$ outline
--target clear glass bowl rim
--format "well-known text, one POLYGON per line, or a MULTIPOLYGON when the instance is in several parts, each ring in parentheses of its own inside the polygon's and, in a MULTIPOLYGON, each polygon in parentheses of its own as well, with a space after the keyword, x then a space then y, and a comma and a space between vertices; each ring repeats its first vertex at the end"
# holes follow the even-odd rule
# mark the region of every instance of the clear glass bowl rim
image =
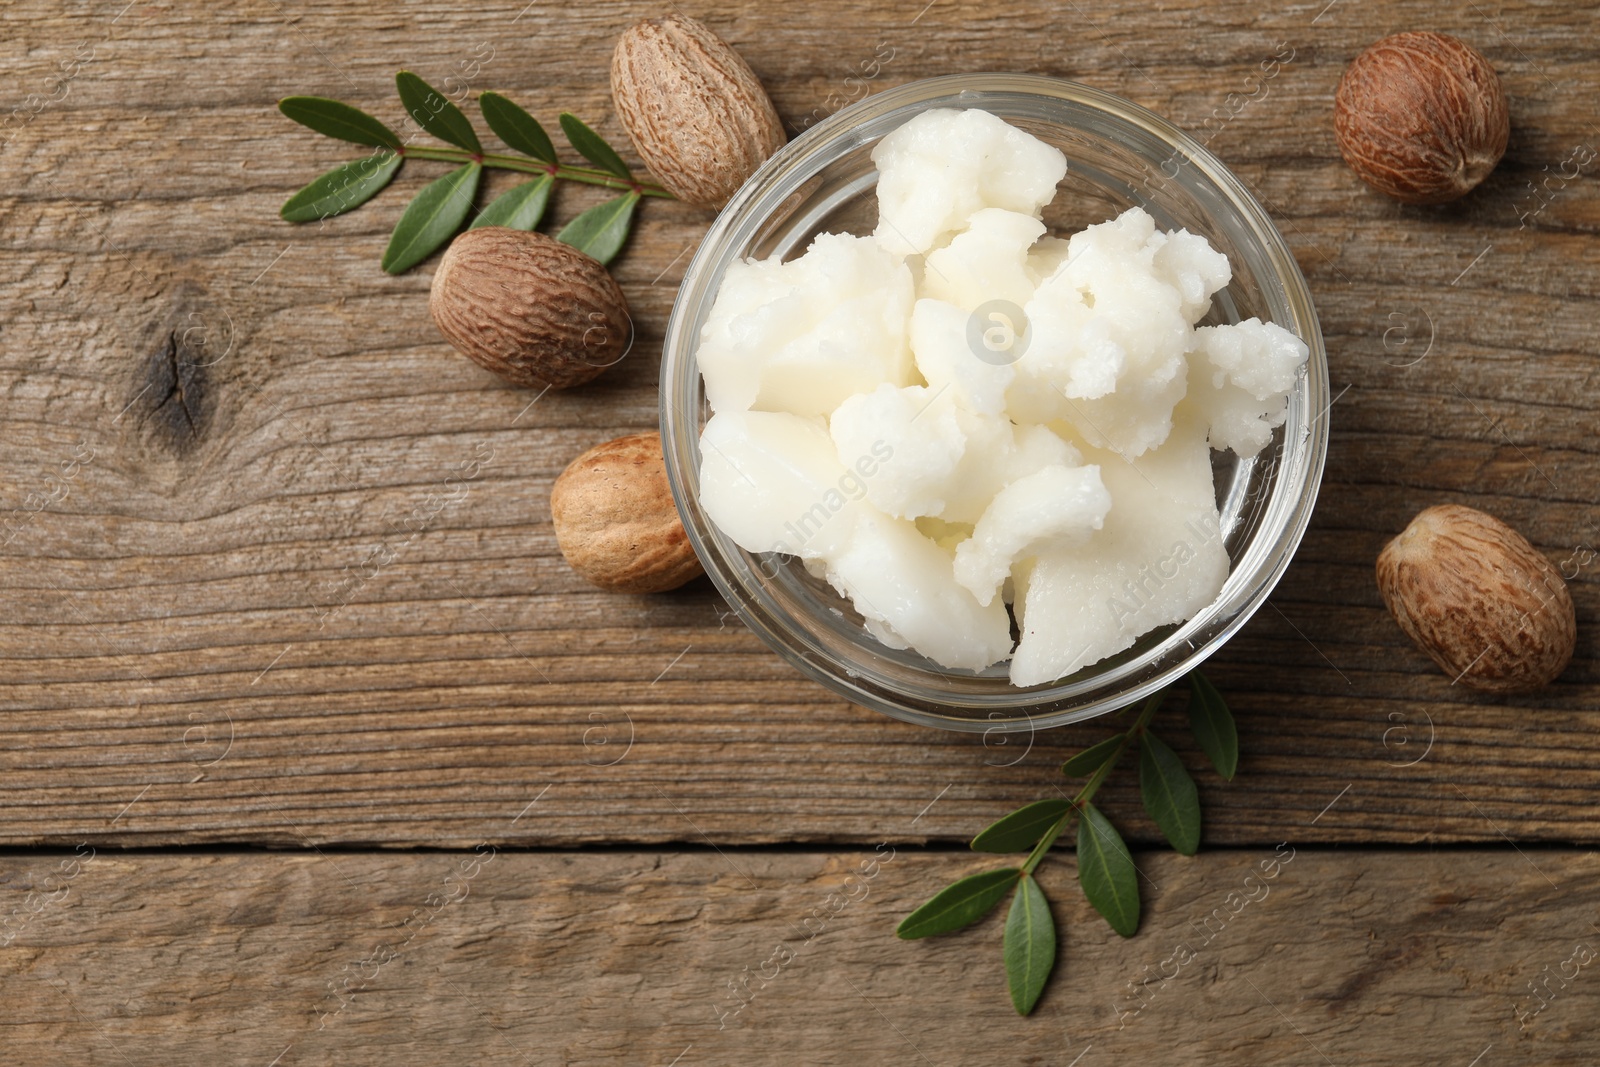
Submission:
MULTIPOLYGON (((791 665, 851 701, 913 724, 965 732, 1008 733, 1045 729, 1091 718, 1131 704, 1180 679, 1216 651, 1255 614, 1281 578, 1305 533, 1316 499, 1328 448, 1328 370, 1324 343, 1310 291, 1289 247, 1258 200, 1220 160, 1172 123, 1138 104, 1092 86, 1043 75, 987 72, 923 78, 880 91, 825 119, 779 150, 749 179, 713 222, 686 270, 666 329, 660 375, 660 418, 669 484, 689 539, 715 586, 750 629, 791 665), (1061 682, 949 703, 948 707, 989 711, 988 719, 946 715, 902 693, 866 685, 849 666, 760 605, 759 591, 730 560, 740 550, 715 529, 694 499, 686 472, 698 467, 699 409, 699 372, 694 358, 702 305, 714 300, 722 272, 780 204, 841 153, 859 143, 855 130, 903 112, 905 119, 936 106, 982 106, 981 102, 957 99, 961 94, 1027 96, 1093 111, 1152 137, 1183 160, 1178 181, 1189 166, 1225 197, 1247 225, 1229 234, 1261 255, 1272 270, 1260 279, 1272 320, 1298 334, 1311 349, 1306 371, 1292 396, 1282 439, 1279 473, 1265 519, 1215 601, 1157 645, 1102 676, 1092 667, 1061 682), (1075 703, 1040 713, 1029 710, 1067 699, 1075 703)), ((859 641, 870 648, 876 640, 863 631, 859 641)))

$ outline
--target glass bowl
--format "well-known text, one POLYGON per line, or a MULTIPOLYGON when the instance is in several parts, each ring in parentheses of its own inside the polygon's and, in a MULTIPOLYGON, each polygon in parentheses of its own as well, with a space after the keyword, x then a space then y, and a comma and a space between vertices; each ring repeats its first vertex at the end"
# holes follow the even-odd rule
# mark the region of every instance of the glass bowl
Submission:
POLYGON ((1240 180, 1190 137, 1159 116, 1118 96, 1068 81, 1034 75, 987 73, 923 79, 880 92, 830 117, 781 149, 745 184, 716 219, 687 269, 666 331, 661 376, 661 425, 670 485, 690 540, 715 585, 752 630, 801 672, 859 704, 912 723, 965 731, 1023 731, 1072 723, 1127 705, 1178 679, 1220 647, 1260 607, 1284 572, 1305 530, 1316 496, 1327 449, 1328 372, 1318 320, 1304 279, 1284 239, 1240 180), (871 149, 879 139, 921 112, 936 108, 981 108, 1061 149, 1069 168, 1044 219, 1058 236, 1109 219, 1133 204, 1145 207, 1163 230, 1183 227, 1207 237, 1232 262, 1233 282, 1215 298, 1207 322, 1234 322, 1254 316, 1277 323, 1306 341, 1311 355, 1289 399, 1287 421, 1264 452, 1249 460, 1212 452, 1214 479, 1231 573, 1217 598, 1187 622, 1151 631, 1122 653, 1048 684, 1019 689, 1009 682, 1004 661, 980 673, 947 670, 911 650, 891 650, 869 634, 850 603, 792 557, 747 553, 715 527, 699 505, 700 431, 709 414, 695 357, 701 331, 729 264, 740 258, 797 257, 820 232, 870 233, 878 220, 871 149))

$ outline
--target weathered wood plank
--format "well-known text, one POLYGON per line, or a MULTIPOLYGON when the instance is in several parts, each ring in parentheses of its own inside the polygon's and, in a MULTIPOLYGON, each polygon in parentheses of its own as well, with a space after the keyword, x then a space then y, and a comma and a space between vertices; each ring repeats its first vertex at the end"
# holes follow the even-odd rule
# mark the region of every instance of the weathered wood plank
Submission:
POLYGON ((1005 995, 995 916, 959 936, 901 943, 891 935, 898 918, 948 878, 985 865, 968 855, 873 848, 833 853, 703 850, 677 853, 269 854, 83 853, 76 868, 46 854, 0 858, 0 902, 9 911, 37 891, 38 912, 6 926, 12 942, 0 956, 1 1031, 9 1062, 147 1065, 204 1062, 275 1064, 441 1062, 449 1054, 485 1064, 846 1064, 1262 1064, 1393 1063, 1590 1065, 1600 1053, 1600 983, 1595 980, 1600 860, 1578 851, 1319 852, 1289 844, 1182 858, 1169 853, 1140 854, 1138 864, 1157 883, 1136 938, 1121 940, 1083 903, 1067 859, 1040 868, 1063 940, 1060 967, 1033 1018, 1017 1020, 1005 995))
MULTIPOLYGON (((407 65, 440 82, 493 51, 470 90, 502 89, 546 117, 570 107, 624 144, 606 101, 605 66, 613 35, 650 5, 413 4, 377 15, 359 4, 89 5, 23 0, 0 11, 0 68, 31 101, 0 136, 0 211, 10 252, 0 265, 0 842, 474 843, 879 841, 885 816, 941 801, 896 838, 960 839, 1022 800, 1050 793, 1055 763, 1099 732, 1090 726, 1002 746, 888 723, 798 680, 732 619, 706 585, 652 600, 594 594, 558 558, 547 517, 549 481, 583 447, 655 422, 656 353, 677 278, 708 217, 683 205, 651 203, 617 269, 641 331, 634 354, 593 387, 531 401, 453 356, 426 319, 428 267, 392 280, 376 268, 387 232, 426 165, 368 206, 319 230, 277 221, 287 193, 349 152, 288 124, 271 105, 288 92, 326 92, 395 119, 392 71, 407 65), (187 332, 205 379, 174 408, 164 339, 187 332), (444 479, 485 455, 484 471, 448 500, 444 479), (549 787, 526 819, 506 820, 549 787)), ((1288 823, 1316 840, 1600 840, 1600 669, 1594 565, 1578 570, 1579 656, 1556 687, 1522 701, 1491 701, 1450 688, 1389 622, 1370 579, 1377 548, 1425 504, 1458 499, 1497 511, 1560 561, 1600 541, 1600 445, 1593 430, 1600 347, 1591 325, 1600 288, 1600 197, 1587 173, 1532 217, 1529 184, 1593 138, 1600 11, 1518 1, 1446 11, 1433 4, 1133 4, 867 7, 831 0, 806 6, 706 5, 696 11, 745 52, 791 123, 836 99, 879 40, 895 51, 875 85, 967 69, 1024 69, 1073 77, 1121 92, 1195 130, 1264 195, 1296 249, 1317 293, 1339 399, 1326 483, 1312 532, 1274 602, 1216 659, 1214 674, 1239 711, 1246 755, 1234 786, 1203 782, 1213 843, 1271 843, 1288 823), (1328 101, 1344 62, 1379 34, 1420 24, 1466 35, 1494 58, 1512 92, 1516 134, 1502 169, 1464 205, 1430 211, 1392 206, 1358 187, 1333 148, 1328 101), (1227 98, 1283 43, 1294 57, 1236 117, 1227 98)), ((1135 791, 1122 780, 1105 797, 1144 841, 1135 791)), ((557 197, 557 223, 601 195, 580 189, 557 197)))

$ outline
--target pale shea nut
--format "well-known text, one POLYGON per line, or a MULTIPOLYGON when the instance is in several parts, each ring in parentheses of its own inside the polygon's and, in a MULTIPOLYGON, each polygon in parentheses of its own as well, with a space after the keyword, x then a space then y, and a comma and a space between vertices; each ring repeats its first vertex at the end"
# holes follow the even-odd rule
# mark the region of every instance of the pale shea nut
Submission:
POLYGON ((614 50, 610 78, 615 109, 649 171, 677 198, 699 206, 721 208, 758 167, 786 142, 780 118, 750 66, 724 41, 698 20, 676 14, 637 23, 622 34, 614 50))
POLYGON ((580 576, 607 590, 626 593, 652 593, 676 589, 704 572, 684 529, 670 492, 658 431, 624 436, 594 447, 576 458, 555 481, 551 494, 552 521, 559 546, 568 563, 580 576))
POLYGON ((605 267, 595 259, 544 234, 499 227, 483 227, 466 230, 452 241, 433 277, 429 305, 433 319, 443 335, 460 353, 517 385, 564 389, 589 381, 623 358, 631 339, 631 323, 623 293, 605 267))
POLYGON ((1521 535, 1499 519, 1464 505, 1439 505, 1424 510, 1380 552, 1375 570, 1381 596, 1403 631, 1453 680, 1475 689, 1501 693, 1533 690, 1554 680, 1568 664, 1577 642, 1575 612, 1571 595, 1557 568, 1521 535))
POLYGON ((1342 157, 1365 182, 1382 193, 1406 203, 1433 204, 1458 199, 1476 186, 1493 170, 1507 148, 1510 126, 1508 104, 1497 71, 1481 53, 1458 38, 1434 32, 1405 32, 1381 39, 1357 56, 1342 77, 1335 96, 1335 130, 1342 157))

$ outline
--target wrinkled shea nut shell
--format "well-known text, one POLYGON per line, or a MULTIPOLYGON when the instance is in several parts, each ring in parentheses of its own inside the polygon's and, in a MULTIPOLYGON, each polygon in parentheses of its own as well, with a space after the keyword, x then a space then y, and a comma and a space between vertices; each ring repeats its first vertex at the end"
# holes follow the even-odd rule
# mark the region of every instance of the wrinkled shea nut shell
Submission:
POLYGON ((622 358, 630 341, 631 324, 623 294, 602 263, 546 235, 499 227, 472 228, 453 239, 432 280, 430 310, 437 326, 454 347, 475 362, 517 384, 563 389, 588 381, 622 358))
POLYGON ((612 58, 611 85, 615 109, 645 164, 666 189, 685 202, 719 209, 765 160, 786 142, 780 118, 752 70, 730 46, 699 21, 680 15, 638 22, 620 36, 612 58))
POLYGON ((1428 508, 1384 548, 1377 561, 1377 581, 1383 599, 1403 631, 1453 679, 1468 687, 1493 692, 1525 691, 1545 685, 1558 676, 1573 655, 1576 638, 1575 606, 1559 571, 1520 534, 1496 518, 1466 506, 1444 505, 1428 508))
POLYGON ((557 479, 551 493, 551 510, 557 541, 567 561, 579 575, 607 590, 629 593, 651 593, 675 589, 704 572, 690 544, 669 490, 660 434, 653 432, 624 436, 591 449, 575 459, 557 479))
POLYGON ((1482 182, 1506 151, 1510 127, 1507 101, 1498 75, 1484 55, 1456 37, 1430 32, 1405 32, 1382 39, 1360 54, 1342 76, 1335 98, 1335 131, 1343 158, 1362 179, 1382 193, 1406 203, 1433 204, 1457 199, 1482 182))

